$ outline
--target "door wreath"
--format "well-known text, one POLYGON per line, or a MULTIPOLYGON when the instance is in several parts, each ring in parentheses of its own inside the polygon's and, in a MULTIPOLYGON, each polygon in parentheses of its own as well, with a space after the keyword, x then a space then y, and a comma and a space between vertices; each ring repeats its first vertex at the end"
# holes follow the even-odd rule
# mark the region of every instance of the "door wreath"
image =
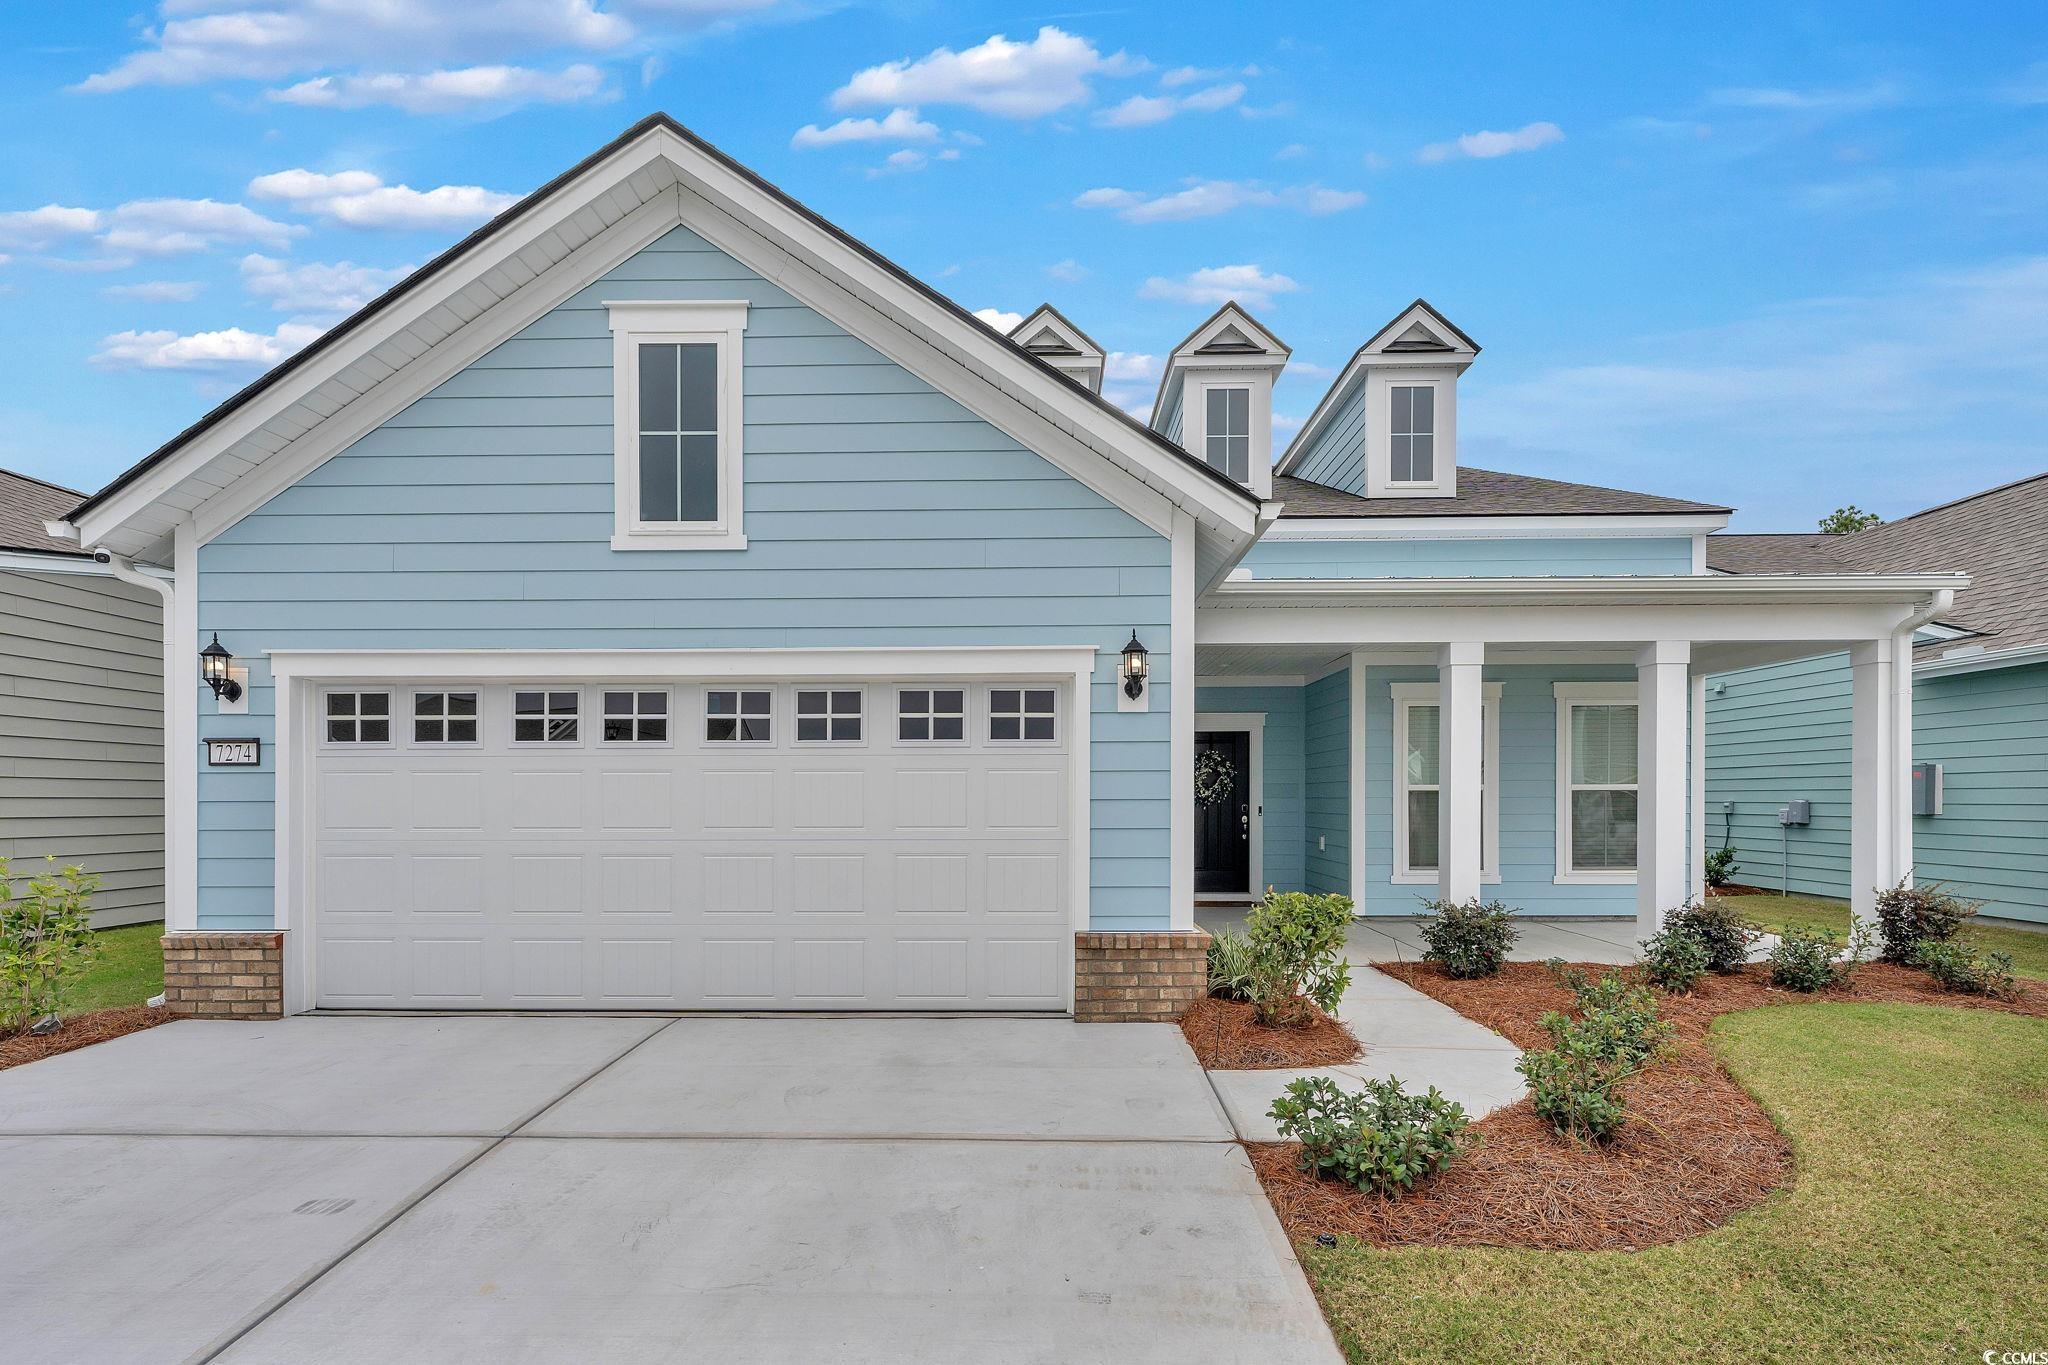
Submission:
POLYGON ((1212 807, 1228 800, 1235 788, 1238 776, 1237 768, 1222 750, 1208 750, 1198 756, 1195 766, 1195 792, 1198 804, 1203 807, 1212 807))

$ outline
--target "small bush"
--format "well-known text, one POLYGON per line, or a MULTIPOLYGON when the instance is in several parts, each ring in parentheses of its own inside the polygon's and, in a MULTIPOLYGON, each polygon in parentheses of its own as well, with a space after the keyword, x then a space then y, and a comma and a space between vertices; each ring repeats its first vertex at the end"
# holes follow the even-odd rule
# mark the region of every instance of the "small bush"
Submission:
POLYGON ((1735 898, 1720 897, 1690 902, 1667 913, 1662 927, 1686 932, 1701 942, 1708 954, 1707 970, 1720 974, 1731 974, 1741 969, 1761 931, 1730 902, 1735 898))
POLYGON ((1524 1052, 1517 1067, 1529 1086, 1536 1112, 1561 1135, 1594 1142, 1609 1140, 1625 1122, 1627 1111, 1622 1086, 1668 1053, 1676 1028, 1657 1017, 1655 996, 1613 971, 1596 980, 1555 960, 1548 964, 1555 978, 1572 990, 1579 1013, 1574 1018, 1552 1011, 1540 1020, 1554 1042, 1552 1049, 1524 1052))
POLYGON ((2002 999, 2010 998, 2017 993, 2012 957, 2006 953, 1980 952, 1960 941, 1923 943, 1915 964, 1926 970, 1945 990, 2002 999))
POLYGON ((1554 1050, 1524 1052, 1516 1067, 1530 1088, 1535 1112, 1561 1136, 1602 1143, 1615 1135, 1626 1120, 1626 1107, 1617 1089, 1626 1076, 1619 1068, 1586 1055, 1554 1050))
POLYGON ((1768 953, 1770 980, 1773 985, 1808 993, 1846 983, 1855 961, 1839 964, 1835 960, 1843 945, 1842 937, 1826 929, 1790 927, 1782 931, 1768 953))
POLYGON ((1554 978, 1573 992, 1576 1017, 1551 1011, 1539 1021, 1556 1042, 1586 1040, 1595 1056, 1638 1068, 1658 1058, 1669 1046, 1676 1027, 1659 1018, 1654 994, 1632 983, 1620 971, 1609 971, 1595 981, 1581 970, 1553 960, 1546 964, 1554 978))
POLYGON ((1424 906, 1436 917, 1420 931, 1426 945, 1424 960, 1441 964, 1452 978, 1469 979, 1493 975, 1498 972, 1519 935, 1513 925, 1514 911, 1499 901, 1482 902, 1476 899, 1460 902, 1430 900, 1424 906))
POLYGON ((1462 1106, 1445 1098, 1434 1086, 1421 1095, 1405 1095, 1398 1079, 1364 1081, 1364 1092, 1345 1092, 1326 1077, 1293 1080, 1269 1110, 1282 1137, 1302 1142, 1302 1168, 1321 1178, 1333 1177, 1361 1190, 1394 1197, 1444 1170, 1462 1150, 1469 1121, 1462 1106))
POLYGON ((1903 882, 1880 893, 1875 900, 1882 947, 1881 960, 1902 965, 1915 965, 1924 944, 1954 941, 1965 921, 1976 914, 1981 904, 1956 897, 1938 884, 1910 886, 1903 882))
POLYGON ((1213 935, 1207 954, 1209 994, 1214 997, 1242 1001, 1250 999, 1255 972, 1255 949, 1247 934, 1239 931, 1223 930, 1213 935))
POLYGON ((1724 846, 1707 854, 1703 868, 1706 884, 1710 887, 1723 887, 1730 883, 1737 868, 1736 851, 1732 846, 1724 846))
POLYGON ((75 865, 59 869, 54 858, 46 859, 47 871, 18 885, 5 857, 0 857, 0 1037, 24 1031, 43 1017, 57 1013, 65 988, 96 958, 100 946, 90 928, 90 899, 99 879, 75 865))
POLYGON ((1306 1001, 1325 1013, 1333 1013, 1350 982, 1348 965, 1343 958, 1345 935, 1352 918, 1352 902, 1345 896, 1269 891, 1247 918, 1246 936, 1250 944, 1248 990, 1260 1024, 1289 1025, 1307 1021, 1306 1001))
POLYGON ((1640 944, 1644 974, 1655 985, 1674 994, 1688 994, 1709 969, 1711 955, 1705 942, 1689 930, 1677 925, 1669 925, 1640 944))

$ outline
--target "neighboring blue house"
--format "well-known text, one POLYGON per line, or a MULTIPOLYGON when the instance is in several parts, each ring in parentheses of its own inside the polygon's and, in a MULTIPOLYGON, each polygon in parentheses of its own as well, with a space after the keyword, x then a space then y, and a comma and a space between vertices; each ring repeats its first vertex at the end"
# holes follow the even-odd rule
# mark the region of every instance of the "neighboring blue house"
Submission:
POLYGON ((1242 899, 1268 883, 1350 893, 1366 914, 1413 914, 1419 897, 1493 895, 1542 913, 1659 915, 1698 887, 1701 690, 1707 672, 1852 645, 1867 656, 1858 857, 1887 877, 1906 859, 1893 818, 1891 648, 1962 581, 1939 573, 1736 581, 1706 572, 1704 549, 1725 508, 1460 467, 1456 384, 1479 348, 1419 300, 1366 342, 1274 469, 1270 395, 1288 348, 1239 307, 1224 307, 1173 350, 1149 424, 1101 399, 1102 348, 1050 307, 1004 337, 659 115, 544 187, 235 397, 68 515, 81 548, 171 566, 169 929, 173 1007, 210 1015, 363 1007, 1053 1010, 1093 1019, 1170 1016, 1202 989, 1198 898, 1242 899))
MULTIPOLYGON (((1915 875, 1984 902, 1982 914, 2048 924, 2048 598, 2048 473, 1847 535, 1716 535, 1707 541, 1710 568, 1735 575, 1885 572, 1939 566, 1967 571, 1972 585, 1914 638, 1911 761, 1921 766, 1918 807, 1912 816, 1915 875)), ((1717 675, 1709 686, 1708 799, 1710 838, 1736 848, 1739 882, 1844 897, 1852 890, 1848 851, 1850 669, 1846 656, 1837 654, 1717 675), (1809 822, 1783 825, 1777 813, 1793 801, 1809 802, 1809 822)))

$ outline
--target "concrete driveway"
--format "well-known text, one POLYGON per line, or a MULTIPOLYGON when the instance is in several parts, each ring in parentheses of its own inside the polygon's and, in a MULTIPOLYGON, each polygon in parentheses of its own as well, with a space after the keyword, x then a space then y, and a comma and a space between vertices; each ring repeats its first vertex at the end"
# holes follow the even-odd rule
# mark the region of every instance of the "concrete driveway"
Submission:
POLYGON ((694 1019, 493 1017, 306 1017, 265 1024, 181 1022, 0 1073, 0 1292, 10 1365, 47 1361, 968 1361, 1338 1360, 1326 1326, 1206 1079, 1174 1027, 1010 1019, 694 1019))

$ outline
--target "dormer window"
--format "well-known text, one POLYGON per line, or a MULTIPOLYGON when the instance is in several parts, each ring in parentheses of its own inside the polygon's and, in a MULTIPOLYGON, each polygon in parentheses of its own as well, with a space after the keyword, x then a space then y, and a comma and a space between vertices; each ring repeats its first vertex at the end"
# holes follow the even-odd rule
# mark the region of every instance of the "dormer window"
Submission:
POLYGON ((742 343, 748 306, 745 302, 632 302, 608 303, 613 334, 615 549, 736 549, 745 547, 742 513, 742 343))
POLYGON ((1390 481, 1394 483, 1434 483, 1435 390, 1432 385, 1396 385, 1391 386, 1391 406, 1390 481))
POLYGON ((1250 388, 1241 386, 1219 386, 1206 388, 1205 459, 1210 465, 1240 483, 1248 483, 1251 451, 1250 388))

